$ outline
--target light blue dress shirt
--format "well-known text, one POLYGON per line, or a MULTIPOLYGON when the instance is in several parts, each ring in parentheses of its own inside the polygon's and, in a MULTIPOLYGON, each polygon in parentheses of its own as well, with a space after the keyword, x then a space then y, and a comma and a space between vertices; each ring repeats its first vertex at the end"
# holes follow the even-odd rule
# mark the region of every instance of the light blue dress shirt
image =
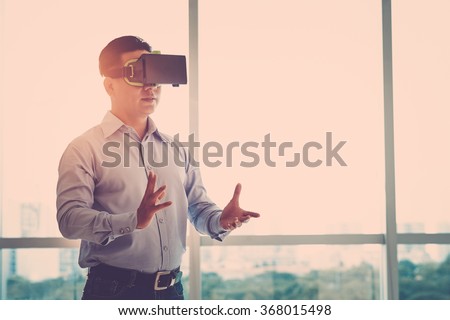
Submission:
POLYGON ((59 168, 59 177, 57 187, 57 218, 60 230, 63 236, 70 239, 81 239, 79 262, 81 267, 91 267, 100 263, 152 273, 161 270, 171 270, 180 266, 182 256, 185 251, 187 219, 191 221, 199 232, 220 240, 228 234, 219 224, 221 209, 210 200, 202 183, 199 168, 191 164, 189 154, 185 148, 175 148, 171 137, 159 132, 151 118, 148 118, 148 131, 141 141, 134 129, 126 125, 109 111, 100 125, 94 127, 71 142, 61 157, 59 168), (136 213, 146 189, 149 170, 153 170, 157 176, 156 189, 163 185, 167 186, 165 198, 161 201, 172 201, 172 205, 156 213, 149 226, 143 229, 136 229, 137 220, 136 213))

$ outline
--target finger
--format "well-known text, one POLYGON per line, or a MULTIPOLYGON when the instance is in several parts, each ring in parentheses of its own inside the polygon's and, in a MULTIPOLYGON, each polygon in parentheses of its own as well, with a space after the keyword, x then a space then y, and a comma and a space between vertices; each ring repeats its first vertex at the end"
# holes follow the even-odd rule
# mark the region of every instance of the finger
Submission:
POLYGON ((158 211, 159 211, 165 208, 170 206, 171 204, 172 206, 172 201, 168 201, 163 203, 162 203, 154 206, 155 212, 158 211))
POLYGON ((256 218, 260 217, 260 214, 255 212, 245 211, 243 215, 243 216, 248 217, 252 217, 256 218))
POLYGON ((228 223, 226 230, 231 231, 235 229, 236 227, 235 228, 234 224, 230 223, 228 223))
POLYGON ((157 201, 158 201, 165 197, 166 193, 166 192, 164 189, 163 192, 157 197, 157 201))
POLYGON ((153 194, 156 183, 156 174, 152 171, 154 170, 150 170, 148 177, 148 181, 145 193, 145 197, 148 197, 152 195, 150 194, 153 194))
POLYGON ((248 223, 250 219, 250 216, 243 216, 239 218, 239 221, 243 223, 248 223))
POLYGON ((237 218, 236 216, 233 221, 234 222, 229 223, 228 225, 231 231, 232 230, 233 230, 241 226, 242 224, 239 220, 238 216, 237 218))
POLYGON ((231 201, 232 201, 238 204, 239 202, 239 198, 241 191, 242 186, 240 185, 242 184, 238 183, 235 188, 233 196, 231 201))
POLYGON ((149 199, 152 203, 152 201, 156 202, 156 201, 161 199, 164 195, 165 193, 166 185, 163 185, 156 191, 152 194, 151 194, 149 199))

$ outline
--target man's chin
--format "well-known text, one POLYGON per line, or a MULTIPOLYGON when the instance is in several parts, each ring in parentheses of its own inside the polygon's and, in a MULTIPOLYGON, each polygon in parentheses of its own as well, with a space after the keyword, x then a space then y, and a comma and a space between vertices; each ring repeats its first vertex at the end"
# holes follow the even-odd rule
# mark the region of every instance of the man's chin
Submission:
POLYGON ((142 112, 148 115, 152 114, 152 112, 153 114, 156 108, 156 105, 154 104, 151 105, 147 104, 141 107, 142 112))

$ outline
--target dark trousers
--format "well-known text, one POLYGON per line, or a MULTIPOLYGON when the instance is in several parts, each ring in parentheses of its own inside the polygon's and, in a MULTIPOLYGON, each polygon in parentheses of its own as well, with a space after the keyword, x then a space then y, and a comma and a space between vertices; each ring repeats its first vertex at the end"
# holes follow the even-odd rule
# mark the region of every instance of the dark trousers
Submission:
POLYGON ((182 282, 180 281, 164 290, 154 290, 155 275, 145 274, 137 271, 118 268, 102 265, 90 268, 82 296, 82 300, 184 300, 182 282))

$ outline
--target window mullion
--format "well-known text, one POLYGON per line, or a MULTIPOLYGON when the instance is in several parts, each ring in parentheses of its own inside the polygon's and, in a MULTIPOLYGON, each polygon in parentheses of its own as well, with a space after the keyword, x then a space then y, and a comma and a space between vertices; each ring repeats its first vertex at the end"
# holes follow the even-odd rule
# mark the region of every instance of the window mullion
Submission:
POLYGON ((398 269, 397 248, 396 213, 395 186, 395 168, 394 145, 394 126, 393 103, 393 70, 392 47, 392 25, 391 0, 382 0, 382 30, 383 52, 383 74, 384 96, 384 122, 385 144, 385 182, 386 204, 386 250, 385 254, 386 260, 385 268, 386 280, 386 291, 387 299, 399 299, 398 269))

